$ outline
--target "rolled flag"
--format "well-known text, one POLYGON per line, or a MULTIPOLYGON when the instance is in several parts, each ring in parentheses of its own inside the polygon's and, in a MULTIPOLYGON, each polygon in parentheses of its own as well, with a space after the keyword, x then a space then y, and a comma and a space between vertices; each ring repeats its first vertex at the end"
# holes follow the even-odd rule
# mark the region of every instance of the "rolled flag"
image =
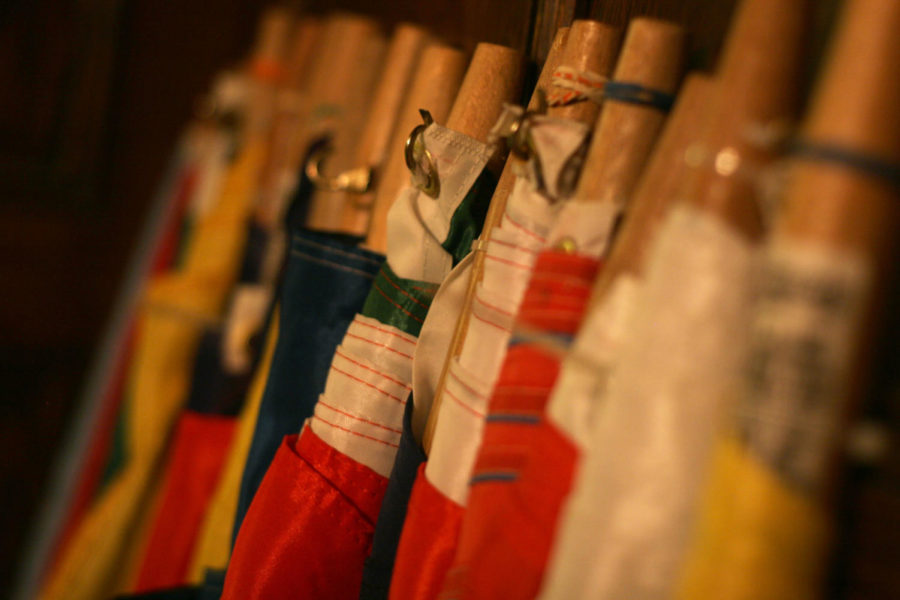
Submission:
MULTIPOLYGON (((727 408, 727 401, 745 351, 754 243, 762 227, 756 182, 746 177, 748 169, 731 173, 706 163, 687 176, 678 201, 667 213, 647 254, 644 281, 623 330, 610 376, 593 401, 601 406, 584 434, 586 444, 573 488, 563 508, 552 556, 540 598, 668 598, 676 584, 693 522, 716 427, 727 408)), ((808 6, 801 2, 790 4, 754 1, 742 3, 720 64, 721 86, 716 108, 703 139, 718 152, 732 153, 760 168, 775 157, 774 149, 755 146, 747 132, 773 120, 790 117, 795 106, 808 6)))
POLYGON ((846 3, 791 159, 790 179, 771 239, 767 242, 752 324, 750 348, 738 394, 738 404, 718 445, 703 512, 679 590, 679 598, 818 598, 822 595, 831 524, 829 514, 840 479, 838 472, 843 436, 857 411, 871 366, 873 331, 882 316, 885 289, 895 275, 898 180, 900 157, 900 86, 882 67, 900 61, 900 45, 895 34, 900 18, 900 5, 885 0, 852 0, 846 3))

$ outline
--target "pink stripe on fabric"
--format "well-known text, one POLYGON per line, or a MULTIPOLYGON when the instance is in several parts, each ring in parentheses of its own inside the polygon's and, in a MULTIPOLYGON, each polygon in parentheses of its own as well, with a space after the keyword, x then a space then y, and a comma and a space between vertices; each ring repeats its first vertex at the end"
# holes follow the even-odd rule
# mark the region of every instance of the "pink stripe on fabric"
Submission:
POLYGON ((398 351, 385 344, 380 343, 358 335, 352 334, 348 332, 345 336, 363 341, 376 346, 381 347, 389 351, 397 354, 401 356, 409 359, 413 359, 413 355, 408 355, 398 351))
POLYGON ((541 242, 546 242, 546 238, 542 236, 514 220, 507 211, 504 216, 512 225, 518 228, 528 235, 533 237, 541 242))
POLYGON ((510 329, 494 323, 480 316, 473 311, 471 314, 471 316, 491 326, 501 330, 505 332, 512 333, 512 330, 510 329))
POLYGON ((325 420, 318 416, 314 416, 313 418, 324 424, 339 430, 373 441, 395 448, 399 448, 399 445, 376 438, 338 425, 325 420))
POLYGON ((402 306, 389 297, 375 282, 372 287, 381 294, 386 300, 404 313, 418 322, 423 323, 424 321, 411 313, 402 306))
POLYGON ((374 373, 407 389, 411 389, 411 386, 400 380, 394 378, 368 366, 353 359, 343 354, 340 350, 336 350, 335 355, 340 357, 364 369, 374 373))
POLYGON ((318 403, 323 406, 333 411, 352 419, 395 433, 401 434, 402 430, 392 428, 379 423, 353 414, 342 410, 327 403, 320 399, 318 403))
POLYGON ((504 315, 511 317, 515 317, 514 313, 507 311, 485 301, 481 296, 476 294, 475 299, 481 304, 486 307, 504 315))
POLYGON ((465 382, 450 368, 449 375, 454 379, 463 387, 474 395, 480 398, 485 399, 488 397, 484 394, 480 393, 465 382))
POLYGON ((393 395, 386 391, 381 389, 370 383, 365 381, 362 379, 355 376, 332 365, 331 369, 350 378, 363 384, 401 403, 405 404, 405 400, 393 395))
POLYGON ((503 241, 496 238, 489 238, 489 244, 497 244, 512 248, 532 254, 536 254, 541 251, 538 249, 533 249, 520 245, 509 242, 503 241))
POLYGON ((386 281, 387 281, 405 296, 407 297, 424 308, 428 309, 429 305, 422 302, 410 294, 390 278, 386 272, 381 273, 386 281))
POLYGON ((484 418, 484 413, 477 410, 469 406, 456 396, 450 392, 446 387, 443 392, 446 394, 458 404, 466 410, 471 413, 480 418, 484 418))
POLYGON ((522 269, 532 270, 534 268, 532 266, 502 258, 490 254, 486 254, 484 258, 488 259, 522 269))
POLYGON ((357 320, 356 319, 353 323, 360 326, 367 327, 386 334, 390 335, 410 344, 416 345, 416 341, 410 340, 396 332, 388 329, 379 327, 357 320))

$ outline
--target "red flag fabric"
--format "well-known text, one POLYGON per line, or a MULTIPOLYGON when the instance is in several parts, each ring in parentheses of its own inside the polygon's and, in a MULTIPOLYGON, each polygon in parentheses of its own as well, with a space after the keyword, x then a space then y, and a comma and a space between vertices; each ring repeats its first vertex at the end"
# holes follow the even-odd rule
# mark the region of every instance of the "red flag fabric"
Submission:
POLYGON ((194 543, 208 503, 216 485, 234 433, 235 418, 218 415, 185 412, 180 419, 173 440, 160 508, 155 517, 134 590, 140 592, 185 584, 194 543))
POLYGON ((356 599, 359 593, 363 563, 370 550, 374 526, 388 480, 369 468, 351 459, 323 442, 308 426, 300 434, 285 437, 255 495, 240 529, 226 575, 223 600, 241 600, 283 598, 303 598, 356 599))
MULTIPOLYGON (((49 561, 46 567, 50 570, 74 533, 102 484, 105 470, 109 461, 119 412, 126 390, 129 369, 134 351, 139 319, 133 313, 116 342, 117 357, 106 375, 106 383, 102 392, 101 409, 90 438, 90 442, 84 454, 85 459, 78 473, 75 486, 49 561)), ((166 217, 155 241, 149 269, 147 276, 159 274, 172 267, 177 256, 177 249, 182 242, 182 225, 197 179, 197 167, 189 162, 182 167, 168 192, 168 204, 166 217)))
POLYGON ((425 475, 425 464, 421 464, 412 492, 402 535, 399 543, 393 576, 391 581, 390 600, 435 598, 440 592, 444 577, 452 562, 465 509, 449 499, 430 483, 425 475))
MULTIPOLYGON (((557 378, 560 365, 560 356, 535 342, 516 342, 509 349, 490 403, 482 445, 473 473, 468 504, 453 565, 447 574, 440 598, 532 598, 537 594, 553 538, 557 514, 570 486, 577 450, 545 420, 544 409, 557 378)), ((539 256, 518 316, 517 329, 535 334, 573 335, 580 325, 600 262, 593 258, 548 249, 539 256)))

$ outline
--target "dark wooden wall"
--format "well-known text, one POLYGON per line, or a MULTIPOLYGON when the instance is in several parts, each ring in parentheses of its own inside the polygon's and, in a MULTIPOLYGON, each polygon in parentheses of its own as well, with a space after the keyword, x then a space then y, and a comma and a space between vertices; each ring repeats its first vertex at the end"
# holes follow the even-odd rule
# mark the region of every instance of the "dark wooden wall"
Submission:
MULTIPOLYGON (((217 70, 241 58, 251 41, 256 20, 266 0, 179 0, 0 0, 0 283, 4 298, 0 304, 0 487, 2 494, 0 521, 0 589, 7 589, 30 518, 39 500, 57 444, 66 429, 85 369, 102 328, 144 213, 180 129, 217 70)), ((305 3, 309 11, 351 10, 375 16, 388 25, 404 20, 423 23, 452 43, 471 49, 478 40, 510 45, 541 61, 557 26, 576 18, 592 17, 623 26, 631 16, 650 15, 682 22, 691 33, 691 65, 711 69, 720 49, 735 0, 332 0, 311 0, 305 3)), ((888 598, 898 586, 890 567, 900 554, 896 546, 873 543, 879 528, 864 517, 870 510, 894 515, 887 524, 897 526, 900 493, 890 494, 900 478, 900 467, 864 472, 859 476, 871 486, 845 500, 844 512, 855 525, 846 536, 842 558, 834 577, 843 587, 859 587, 859 598, 888 598)))
POLYGON ((468 48, 481 41, 507 45, 521 50, 537 61, 543 61, 556 28, 576 18, 594 18, 622 27, 634 16, 651 16, 670 20, 683 24, 691 33, 692 64, 701 68, 710 68, 724 38, 729 18, 736 0, 467 0, 446 1, 398 0, 385 5, 365 0, 319 0, 307 3, 312 11, 323 11, 337 8, 374 16, 389 25, 401 21, 412 21, 425 24, 450 42, 468 48))

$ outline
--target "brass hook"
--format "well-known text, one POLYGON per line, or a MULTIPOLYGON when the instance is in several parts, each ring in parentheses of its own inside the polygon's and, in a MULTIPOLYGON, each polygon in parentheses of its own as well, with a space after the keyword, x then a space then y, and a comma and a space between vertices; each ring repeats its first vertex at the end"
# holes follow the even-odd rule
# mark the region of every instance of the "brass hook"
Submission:
POLYGON ((412 181, 413 185, 433 198, 438 198, 440 191, 440 181, 438 175, 436 162, 432 154, 426 147, 424 141, 424 132, 434 121, 428 110, 420 109, 419 112, 423 119, 423 124, 417 125, 411 132, 405 143, 404 154, 406 164, 412 174, 412 181))
POLYGON ((313 151, 309 156, 305 166, 305 174, 317 189, 334 192, 343 191, 355 194, 363 194, 369 190, 372 179, 372 167, 360 167, 343 172, 333 177, 329 177, 323 174, 323 164, 328 155, 332 153, 333 149, 330 143, 325 143, 313 151))

